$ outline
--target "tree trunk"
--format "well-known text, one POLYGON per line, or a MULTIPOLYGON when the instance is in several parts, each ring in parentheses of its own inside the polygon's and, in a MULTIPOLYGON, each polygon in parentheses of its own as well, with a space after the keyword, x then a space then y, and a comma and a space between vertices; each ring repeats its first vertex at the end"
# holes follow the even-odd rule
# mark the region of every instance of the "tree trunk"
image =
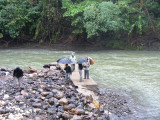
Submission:
POLYGON ((152 27, 152 29, 155 34, 160 41, 160 37, 157 32, 155 25, 153 21, 147 8, 145 7, 144 6, 144 10, 146 14, 147 15, 152 27))

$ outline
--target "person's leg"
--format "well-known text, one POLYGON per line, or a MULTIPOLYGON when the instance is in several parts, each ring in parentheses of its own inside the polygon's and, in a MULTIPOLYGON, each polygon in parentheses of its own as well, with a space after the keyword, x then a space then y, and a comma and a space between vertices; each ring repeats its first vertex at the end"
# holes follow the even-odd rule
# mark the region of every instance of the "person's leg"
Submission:
POLYGON ((86 70, 84 70, 84 79, 86 79, 86 70))
POLYGON ((18 80, 19 88, 20 86, 20 79, 22 78, 17 78, 18 80))
POLYGON ((82 82, 82 70, 79 70, 80 78, 80 82, 82 82))
POLYGON ((73 73, 74 69, 74 64, 71 64, 71 70, 73 73))
POLYGON ((68 73, 68 80, 70 80, 70 73, 68 73))
POLYGON ((67 81, 68 79, 68 73, 66 73, 65 78, 67 81))
POLYGON ((73 64, 73 71, 75 71, 75 64, 73 64))
POLYGON ((87 78, 88 80, 89 78, 89 71, 88 69, 87 78))

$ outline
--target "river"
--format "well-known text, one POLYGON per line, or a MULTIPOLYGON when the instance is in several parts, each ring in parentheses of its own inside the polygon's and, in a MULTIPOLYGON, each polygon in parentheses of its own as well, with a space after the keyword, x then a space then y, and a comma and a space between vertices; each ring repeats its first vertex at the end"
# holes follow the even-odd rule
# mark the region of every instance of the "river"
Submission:
MULTIPOLYGON (((134 99, 136 103, 139 107, 139 111, 140 115, 138 117, 139 119, 152 120, 156 120, 160 119, 160 53, 157 51, 135 51, 113 50, 115 51, 108 50, 103 51, 77 51, 75 54, 78 59, 84 56, 88 56, 94 59, 95 64, 90 67, 90 74, 92 78, 96 81, 101 88, 105 88, 114 90, 119 91, 125 91, 131 95, 134 99)), ((31 50, 23 49, 9 49, 7 50, 0 50, 0 67, 9 67, 14 68, 17 66, 24 68, 28 68, 28 66, 32 66, 34 68, 40 69, 45 64, 49 63, 54 62, 58 59, 64 57, 69 57, 73 51, 58 51, 35 49, 29 49, 31 50)))

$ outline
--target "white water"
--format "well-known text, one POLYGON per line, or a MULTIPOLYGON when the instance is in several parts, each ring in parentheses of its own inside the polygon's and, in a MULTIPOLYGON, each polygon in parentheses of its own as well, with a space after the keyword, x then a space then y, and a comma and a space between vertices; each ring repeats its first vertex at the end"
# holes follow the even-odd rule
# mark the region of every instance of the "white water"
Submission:
MULTIPOLYGON (((143 106, 147 109, 148 113, 147 116, 143 115, 141 119, 154 120, 158 120, 160 117, 160 53, 156 51, 84 51, 82 52, 76 52, 76 57, 78 59, 84 56, 89 56, 93 58, 95 62, 95 64, 91 66, 90 73, 91 75, 100 87, 113 89, 118 90, 124 90, 131 93, 137 104, 143 106)), ((33 49, 29 50, 17 50, 14 49, 10 50, 0 50, 0 67, 9 67, 14 68, 17 66, 24 68, 31 66, 35 68, 42 68, 43 65, 49 63, 54 62, 60 58, 64 57, 68 57, 73 51, 60 51, 38 50, 33 49)))

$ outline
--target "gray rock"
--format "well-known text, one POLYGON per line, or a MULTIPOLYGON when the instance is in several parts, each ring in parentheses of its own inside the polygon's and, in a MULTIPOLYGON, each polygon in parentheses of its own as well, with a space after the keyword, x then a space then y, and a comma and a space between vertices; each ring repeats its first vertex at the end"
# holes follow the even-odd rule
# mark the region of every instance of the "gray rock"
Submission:
POLYGON ((52 115, 55 114, 56 114, 57 109, 54 107, 49 108, 47 109, 47 113, 52 115))
POLYGON ((68 106, 72 108, 75 108, 76 107, 75 104, 69 104, 68 106))
POLYGON ((62 106, 58 106, 58 112, 62 112, 63 114, 64 110, 64 107, 62 106))
POLYGON ((41 106, 41 103, 32 103, 32 106, 36 108, 41 108, 42 104, 41 106))
POLYGON ((9 110, 7 110, 0 108, 0 114, 4 114, 9 113, 9 110))
POLYGON ((53 97, 48 100, 49 104, 53 105, 55 100, 53 97))

